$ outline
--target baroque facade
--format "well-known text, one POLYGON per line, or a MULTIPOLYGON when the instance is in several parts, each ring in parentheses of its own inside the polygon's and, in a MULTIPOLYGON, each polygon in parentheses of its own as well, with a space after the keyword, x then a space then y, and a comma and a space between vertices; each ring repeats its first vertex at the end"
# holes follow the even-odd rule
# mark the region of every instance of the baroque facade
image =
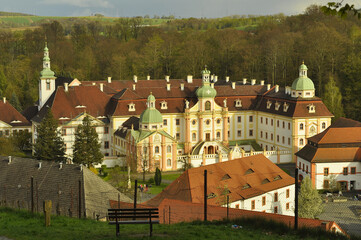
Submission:
POLYGON ((151 80, 149 75, 142 81, 136 76, 131 80, 112 80, 110 76, 104 81, 80 81, 76 79, 56 78, 50 67, 49 50, 44 48, 43 68, 39 83, 39 105, 27 111, 27 117, 33 122, 34 140, 36 136, 36 128, 49 109, 59 121, 59 128, 64 138, 67 148, 66 154, 71 158, 75 130, 85 115, 89 115, 102 143, 102 151, 105 156, 105 164, 127 164, 138 170, 145 168, 152 171, 158 166, 162 171, 179 169, 186 164, 191 164, 196 167, 258 153, 262 153, 274 162, 295 162, 293 154, 304 146, 307 138, 323 131, 330 125, 332 115, 325 106, 320 98, 316 97, 313 82, 307 76, 307 67, 303 63, 299 69, 299 77, 295 79, 291 87, 280 88, 278 85, 272 86, 263 80, 258 82, 254 79, 249 80, 245 78, 239 81, 231 81, 228 76, 221 80, 206 69, 202 70, 202 79, 195 79, 189 75, 184 79, 170 79, 169 75, 163 79, 151 80))

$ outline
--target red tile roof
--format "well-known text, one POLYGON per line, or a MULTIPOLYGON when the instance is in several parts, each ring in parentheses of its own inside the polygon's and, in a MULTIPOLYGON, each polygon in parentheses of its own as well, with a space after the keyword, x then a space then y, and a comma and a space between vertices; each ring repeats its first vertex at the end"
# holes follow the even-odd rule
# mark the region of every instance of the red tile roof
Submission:
MULTIPOLYGON (((196 168, 189 169, 153 199, 149 200, 146 204, 156 206, 164 199, 175 199, 189 202, 198 203, 203 202, 204 176, 204 170, 208 171, 207 190, 208 195, 215 195, 219 196, 226 187, 230 192, 229 196, 232 202, 237 200, 250 198, 267 192, 294 184, 294 179, 287 174, 263 155, 252 156, 214 164, 196 168), (271 182, 264 183, 266 178, 271 182), (249 184, 249 188, 245 187, 249 184), (247 173, 247 171, 252 173, 247 173)), ((220 205, 219 197, 215 197, 208 200, 209 204, 216 205, 220 205)))
POLYGON ((15 127, 16 126, 31 126, 31 123, 20 113, 7 101, 0 101, 0 121, 5 122, 5 123, 15 127))

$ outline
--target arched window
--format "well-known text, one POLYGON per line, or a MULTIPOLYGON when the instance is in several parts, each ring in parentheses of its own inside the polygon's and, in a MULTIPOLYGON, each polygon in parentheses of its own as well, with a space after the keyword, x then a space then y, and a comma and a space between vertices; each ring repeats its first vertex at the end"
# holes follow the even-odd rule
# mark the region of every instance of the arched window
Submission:
POLYGON ((299 145, 302 146, 304 145, 304 140, 301 138, 299 141, 299 145))
POLYGON ((155 153, 159 153, 159 146, 156 146, 155 149, 155 153))
POLYGON ((219 131, 216 133, 216 137, 218 141, 219 140, 221 136, 221 133, 219 131))
POLYGON ((301 129, 299 130, 303 130, 304 129, 304 125, 305 124, 301 123, 299 128, 301 129))
POLYGON ((196 141, 196 133, 192 133, 192 141, 196 141))
POLYGON ((167 166, 171 166, 171 159, 167 159, 167 166))
POLYGON ((143 150, 144 154, 147 154, 147 147, 144 147, 143 150))
POLYGON ((168 146, 167 147, 167 152, 170 153, 171 153, 171 149, 172 150, 170 145, 168 146))
POLYGON ((206 101, 205 106, 205 110, 211 110, 211 102, 210 101, 206 101))

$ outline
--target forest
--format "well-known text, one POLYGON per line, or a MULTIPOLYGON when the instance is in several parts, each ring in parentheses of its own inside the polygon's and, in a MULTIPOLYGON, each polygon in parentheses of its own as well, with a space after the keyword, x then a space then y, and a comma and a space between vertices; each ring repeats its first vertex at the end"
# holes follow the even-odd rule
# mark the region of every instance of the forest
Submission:
POLYGON ((151 78, 163 78, 166 74, 173 78, 186 78, 187 74, 199 78, 205 65, 222 80, 228 75, 233 82, 243 78, 264 80, 268 83, 289 86, 298 75, 298 68, 303 60, 309 69, 308 74, 315 84, 317 96, 321 97, 336 117, 343 116, 361 121, 361 46, 361 20, 352 15, 342 19, 336 16, 324 15, 319 6, 311 5, 301 15, 287 16, 281 14, 270 16, 250 16, 244 17, 236 16, 218 19, 201 19, 193 18, 164 21, 158 25, 149 25, 144 23, 144 18, 120 18, 111 22, 103 21, 75 21, 70 25, 57 20, 44 23, 35 28, 19 30, 0 28, 0 95, 8 98, 19 111, 37 102, 39 73, 42 69, 43 49, 46 41, 50 50, 51 66, 56 75, 93 81, 106 79, 109 75, 116 80, 131 79, 134 74, 140 79, 150 74, 151 78))

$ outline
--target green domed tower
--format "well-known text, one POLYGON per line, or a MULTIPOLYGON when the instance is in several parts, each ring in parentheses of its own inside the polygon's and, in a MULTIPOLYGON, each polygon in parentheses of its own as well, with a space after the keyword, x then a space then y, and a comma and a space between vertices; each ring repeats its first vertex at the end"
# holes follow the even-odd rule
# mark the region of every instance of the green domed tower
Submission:
POLYGON ((196 92, 196 94, 198 98, 213 98, 215 97, 217 93, 215 89, 210 86, 210 71, 205 68, 202 72, 202 87, 198 88, 196 92))
POLYGON ((294 80, 292 84, 291 91, 291 95, 292 97, 311 98, 315 96, 315 89, 313 81, 309 78, 308 79, 307 72, 308 68, 307 67, 304 63, 301 64, 299 68, 299 77, 294 80))
POLYGON ((147 100, 147 108, 140 116, 140 126, 142 130, 158 129, 162 128, 163 120, 161 113, 155 108, 155 102, 156 100, 154 96, 153 96, 151 92, 147 100))

